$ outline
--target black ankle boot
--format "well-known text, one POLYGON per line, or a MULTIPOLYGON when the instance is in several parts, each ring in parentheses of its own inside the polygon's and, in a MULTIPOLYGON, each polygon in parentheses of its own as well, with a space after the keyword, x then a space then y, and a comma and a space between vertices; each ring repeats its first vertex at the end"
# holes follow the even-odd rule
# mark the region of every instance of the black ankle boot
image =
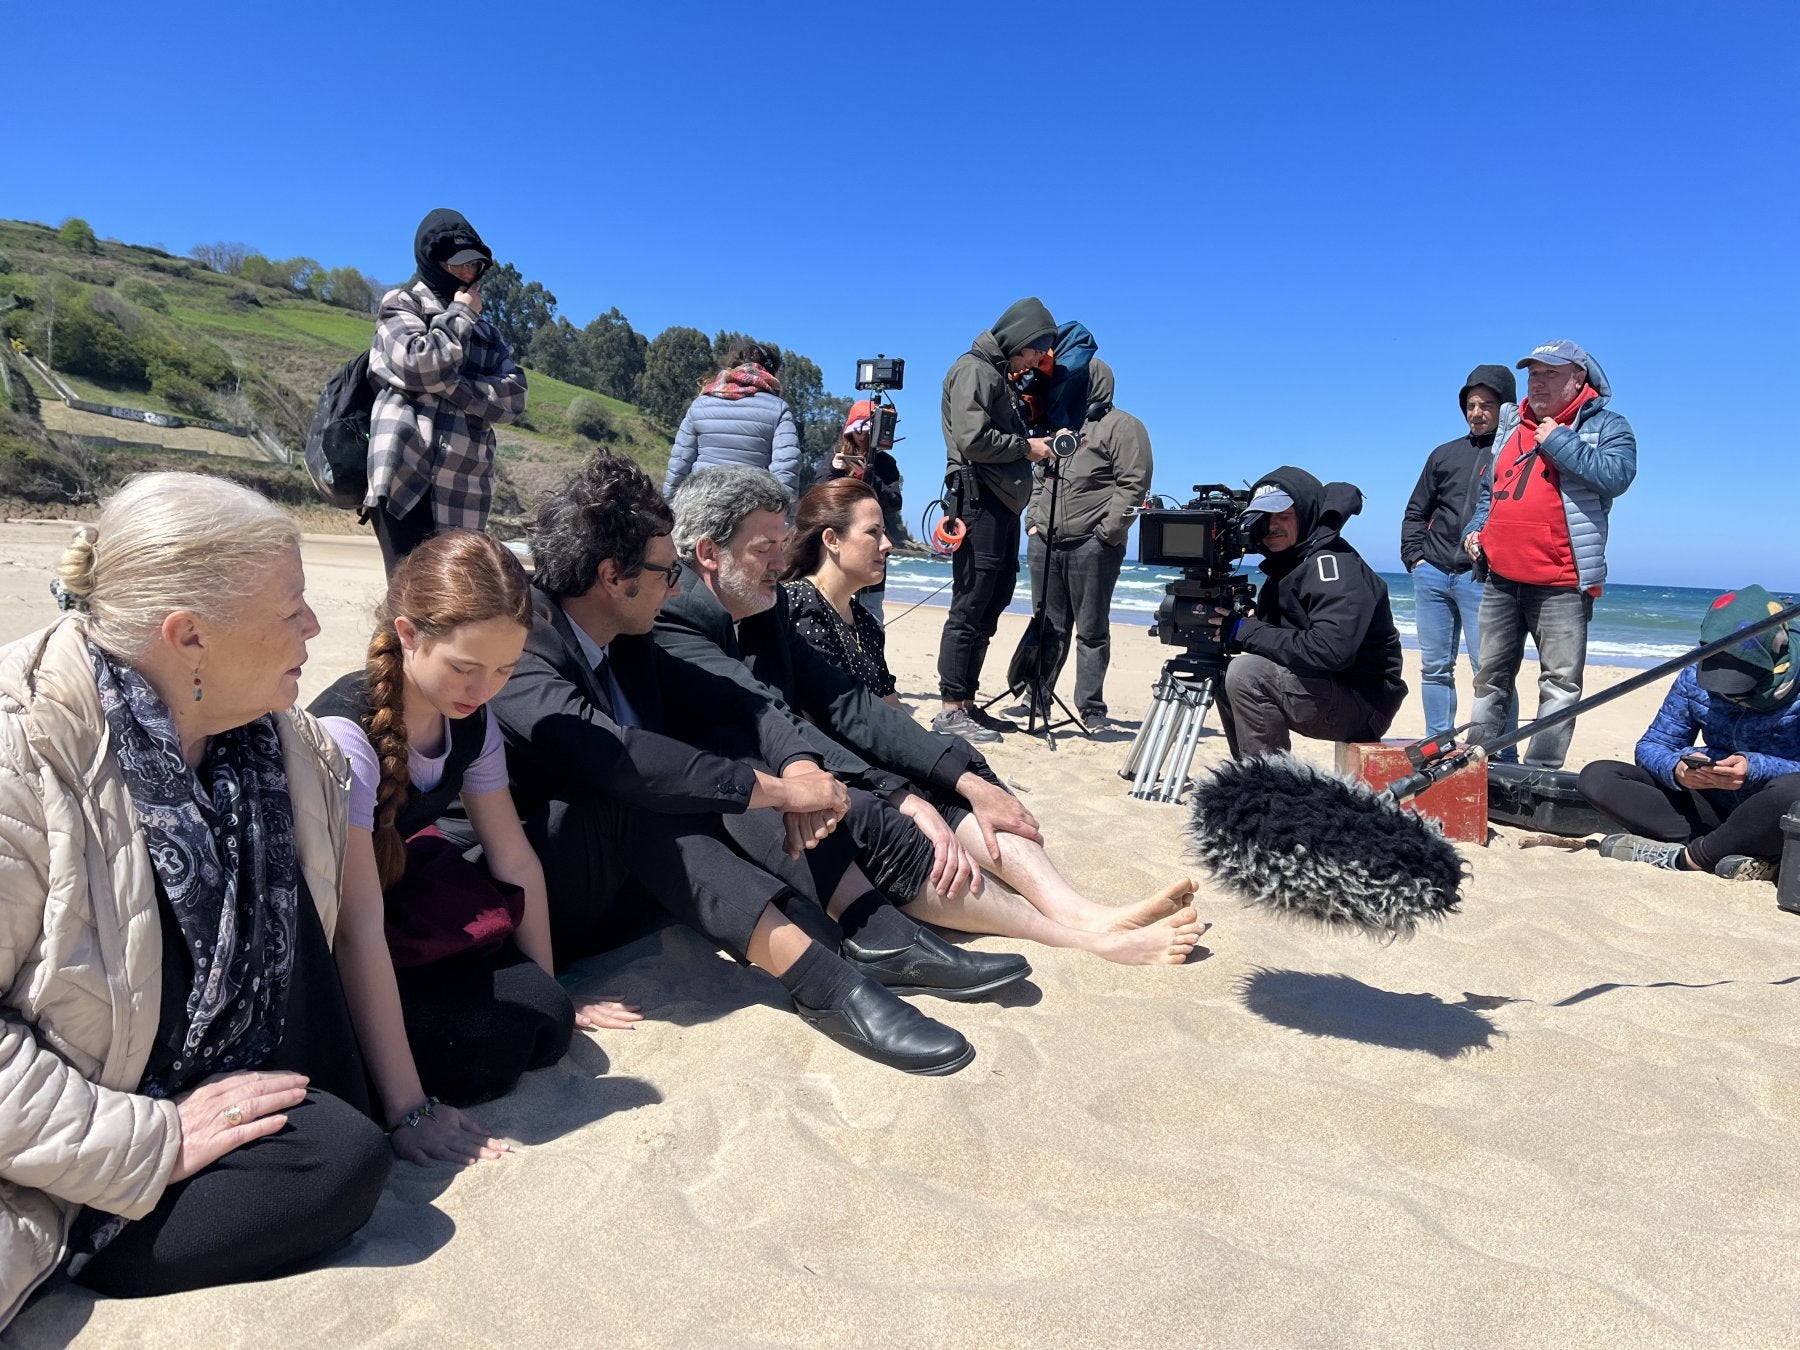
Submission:
POLYGON ((909 945, 894 949, 876 949, 846 937, 839 952, 852 968, 876 980, 897 994, 928 994, 954 1001, 968 1001, 981 998, 1028 977, 1032 970, 1024 956, 1006 953, 982 953, 952 946, 927 928, 920 927, 909 945))

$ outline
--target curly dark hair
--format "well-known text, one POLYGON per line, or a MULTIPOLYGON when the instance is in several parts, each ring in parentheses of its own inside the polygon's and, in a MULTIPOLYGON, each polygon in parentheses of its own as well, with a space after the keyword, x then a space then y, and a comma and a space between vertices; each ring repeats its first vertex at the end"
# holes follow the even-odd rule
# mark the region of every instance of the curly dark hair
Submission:
POLYGON ((745 363, 752 363, 760 366, 772 376, 778 376, 783 365, 779 346, 750 339, 742 339, 732 344, 726 356, 725 368, 729 369, 745 363))
POLYGON ((612 559, 622 576, 635 576, 641 569, 650 539, 673 532, 673 515, 657 486, 635 461, 600 449, 591 456, 564 486, 543 500, 527 531, 538 586, 554 597, 581 596, 594 586, 601 562, 612 559))

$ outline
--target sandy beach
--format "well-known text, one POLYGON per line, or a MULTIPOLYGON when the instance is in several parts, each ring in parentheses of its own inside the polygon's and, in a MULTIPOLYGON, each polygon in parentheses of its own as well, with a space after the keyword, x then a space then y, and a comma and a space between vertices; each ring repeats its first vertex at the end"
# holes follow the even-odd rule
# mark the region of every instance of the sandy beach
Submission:
MULTIPOLYGON (((521 1145, 517 1155, 462 1171, 398 1164, 373 1221, 324 1267, 272 1282, 138 1302, 103 1300, 63 1284, 37 1300, 0 1339, 18 1347, 192 1343, 218 1347, 299 1337, 315 1345, 1420 1346, 1800 1346, 1800 1021, 1800 919, 1776 909, 1774 886, 1669 873, 1536 846, 1499 827, 1487 847, 1470 847, 1463 912, 1410 942, 1389 945, 1278 923, 1201 884, 1205 958, 1181 968, 1124 969, 1085 955, 1030 947, 1032 982, 999 1003, 923 1005, 970 1036, 978 1058, 950 1079, 914 1079, 852 1057, 786 1012, 778 985, 675 928, 581 968, 580 988, 640 1002, 649 1020, 635 1031, 579 1036, 570 1056, 475 1115, 521 1145)), ((1129 734, 1042 745, 1014 735, 989 755, 1043 823, 1053 858, 1090 895, 1121 903, 1184 874, 1181 807, 1133 802, 1117 774, 1129 734)), ((308 698, 360 660, 382 571, 372 539, 307 537, 309 595, 322 623, 302 688, 308 698)), ((53 619, 47 582, 70 527, 64 522, 0 525, 0 641, 53 619)), ((1570 762, 1629 757, 1663 690, 1653 686, 1581 719, 1570 762)), ((909 704, 931 710, 941 610, 921 609, 893 623, 888 650, 909 704)), ((1116 630, 1108 702, 1125 722, 1140 718, 1166 650, 1139 630, 1116 630)), ((1414 652, 1408 655, 1414 693, 1390 734, 1422 735, 1414 652)), ((1009 617, 988 658, 991 685, 1022 627, 1009 617)), ((1633 673, 1590 668, 1590 694, 1633 673)), ((1201 762, 1223 758, 1223 737, 1207 735, 1201 762)))

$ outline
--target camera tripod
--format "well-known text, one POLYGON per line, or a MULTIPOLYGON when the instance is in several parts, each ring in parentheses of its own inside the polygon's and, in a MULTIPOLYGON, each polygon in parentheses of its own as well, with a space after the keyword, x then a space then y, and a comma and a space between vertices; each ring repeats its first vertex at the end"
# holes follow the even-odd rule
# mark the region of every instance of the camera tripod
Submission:
POLYGON ((1207 713, 1215 702, 1224 673, 1223 659, 1190 652, 1167 661, 1152 692, 1152 701, 1119 774, 1133 783, 1128 795, 1141 800, 1177 802, 1190 782, 1192 760, 1207 713))
POLYGON ((1060 453, 1043 462, 1043 472, 1049 487, 1049 505, 1044 533, 1045 553, 1044 584, 1033 586, 1033 612, 1025 634, 1009 663, 1007 688, 982 705, 984 711, 1003 698, 1023 695, 1028 708, 1026 734, 1042 736, 1047 748, 1055 749, 1055 730, 1071 726, 1082 736, 1091 737, 1094 733, 1052 687, 1065 652, 1061 639, 1048 627, 1047 604, 1052 582, 1052 557, 1061 480, 1056 464, 1060 453), (1062 714, 1060 720, 1053 715, 1056 710, 1062 714))

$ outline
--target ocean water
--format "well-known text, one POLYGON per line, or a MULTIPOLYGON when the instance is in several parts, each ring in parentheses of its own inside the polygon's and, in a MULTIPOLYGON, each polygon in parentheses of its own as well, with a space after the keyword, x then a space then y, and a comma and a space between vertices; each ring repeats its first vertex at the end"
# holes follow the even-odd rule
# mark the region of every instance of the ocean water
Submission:
MULTIPOLYGON (((1693 648, 1698 642, 1699 621, 1718 592, 1706 589, 1609 583, 1596 605, 1588 639, 1590 663, 1647 669, 1693 648)), ((904 556, 890 561, 887 614, 890 623, 908 606, 919 601, 948 605, 950 570, 949 560, 904 556)), ((1112 616, 1116 637, 1122 629, 1148 630, 1167 583, 1179 573, 1129 564, 1123 568, 1113 597, 1112 616)), ((1405 646, 1417 648, 1411 579, 1406 573, 1384 573, 1396 622, 1405 646)), ((1029 574, 1021 560, 1019 585, 1009 613, 1031 613, 1029 574)), ((933 621, 923 613, 904 622, 933 621)), ((1260 582, 1260 572, 1249 575, 1260 582)))

